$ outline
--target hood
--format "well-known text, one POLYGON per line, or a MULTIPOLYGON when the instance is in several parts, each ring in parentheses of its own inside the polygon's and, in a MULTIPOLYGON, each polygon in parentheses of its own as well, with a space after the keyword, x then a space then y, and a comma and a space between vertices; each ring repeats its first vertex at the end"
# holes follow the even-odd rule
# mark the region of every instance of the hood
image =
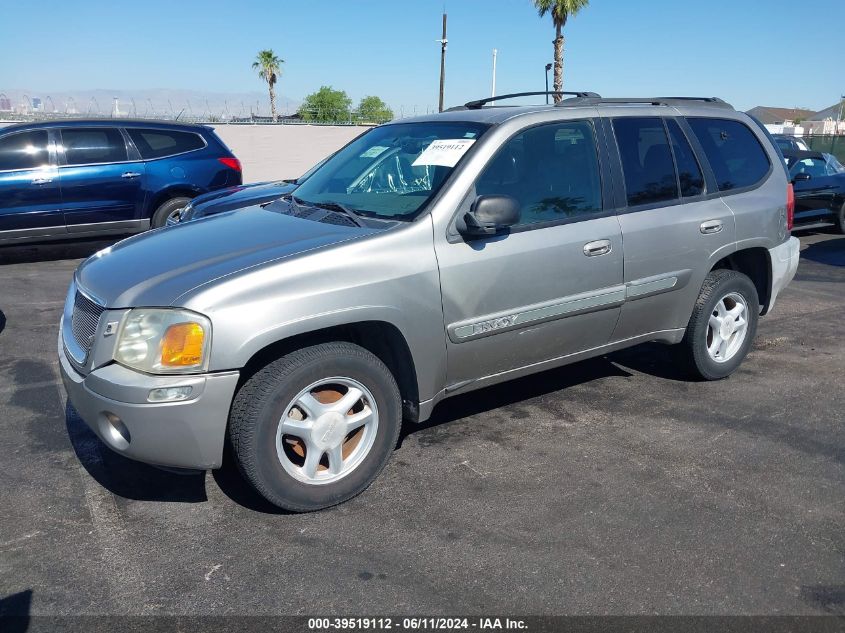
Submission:
POLYGON ((280 181, 251 184, 214 191, 195 198, 188 213, 182 215, 182 221, 186 221, 231 210, 271 201, 295 190, 298 185, 280 181))
POLYGON ((373 229, 342 226, 293 217, 254 206, 237 213, 224 214, 203 220, 156 230, 129 238, 97 253, 81 264, 76 273, 76 281, 85 291, 103 301, 110 308, 172 305, 177 298, 201 284, 259 265, 322 247, 375 233, 373 229))

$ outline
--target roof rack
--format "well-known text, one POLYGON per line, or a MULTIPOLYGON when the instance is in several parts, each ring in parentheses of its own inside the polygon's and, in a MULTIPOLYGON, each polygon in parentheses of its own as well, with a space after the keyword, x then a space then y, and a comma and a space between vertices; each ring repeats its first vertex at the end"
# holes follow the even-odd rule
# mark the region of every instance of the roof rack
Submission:
POLYGON ((564 95, 572 96, 578 98, 602 99, 599 94, 592 92, 573 92, 553 91, 551 92, 541 91, 539 92, 525 92, 500 95, 487 98, 470 101, 464 104, 463 108, 470 109, 479 109, 488 103, 509 99, 529 96, 564 95))
POLYGON ((636 104, 669 106, 686 105, 693 103, 705 104, 711 106, 733 109, 733 106, 717 97, 694 97, 688 96, 633 98, 607 98, 589 96, 585 97, 578 97, 567 99, 554 105, 561 107, 589 105, 616 104, 636 104))

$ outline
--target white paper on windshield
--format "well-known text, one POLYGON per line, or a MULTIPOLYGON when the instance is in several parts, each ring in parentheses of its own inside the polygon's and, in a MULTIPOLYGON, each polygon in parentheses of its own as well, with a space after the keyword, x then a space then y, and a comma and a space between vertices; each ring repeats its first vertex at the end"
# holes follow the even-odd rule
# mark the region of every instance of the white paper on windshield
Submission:
POLYGON ((439 166, 454 167, 461 158, 476 140, 474 139, 443 139, 432 142, 420 155, 413 163, 412 166, 417 166, 434 165, 439 166))
POLYGON ((378 156, 389 148, 386 146, 373 146, 360 155, 360 158, 374 158, 378 156))

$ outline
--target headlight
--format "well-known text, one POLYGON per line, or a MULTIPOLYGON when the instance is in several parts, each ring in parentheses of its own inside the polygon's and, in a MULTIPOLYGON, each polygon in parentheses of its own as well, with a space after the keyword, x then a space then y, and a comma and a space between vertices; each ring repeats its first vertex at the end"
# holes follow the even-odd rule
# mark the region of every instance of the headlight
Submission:
POLYGON ((125 366, 148 373, 168 374, 191 373, 206 370, 211 340, 211 324, 207 318, 191 311, 176 309, 137 308, 130 311, 123 320, 119 332, 114 359, 125 366))

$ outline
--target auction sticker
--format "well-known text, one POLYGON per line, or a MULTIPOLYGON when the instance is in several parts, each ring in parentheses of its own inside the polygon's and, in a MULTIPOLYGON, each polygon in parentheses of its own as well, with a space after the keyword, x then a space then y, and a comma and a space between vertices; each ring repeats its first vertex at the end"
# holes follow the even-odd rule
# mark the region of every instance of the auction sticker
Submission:
POLYGON ((474 139, 443 139, 432 142, 411 165, 416 166, 423 166, 427 165, 453 167, 468 150, 476 140, 474 139))

